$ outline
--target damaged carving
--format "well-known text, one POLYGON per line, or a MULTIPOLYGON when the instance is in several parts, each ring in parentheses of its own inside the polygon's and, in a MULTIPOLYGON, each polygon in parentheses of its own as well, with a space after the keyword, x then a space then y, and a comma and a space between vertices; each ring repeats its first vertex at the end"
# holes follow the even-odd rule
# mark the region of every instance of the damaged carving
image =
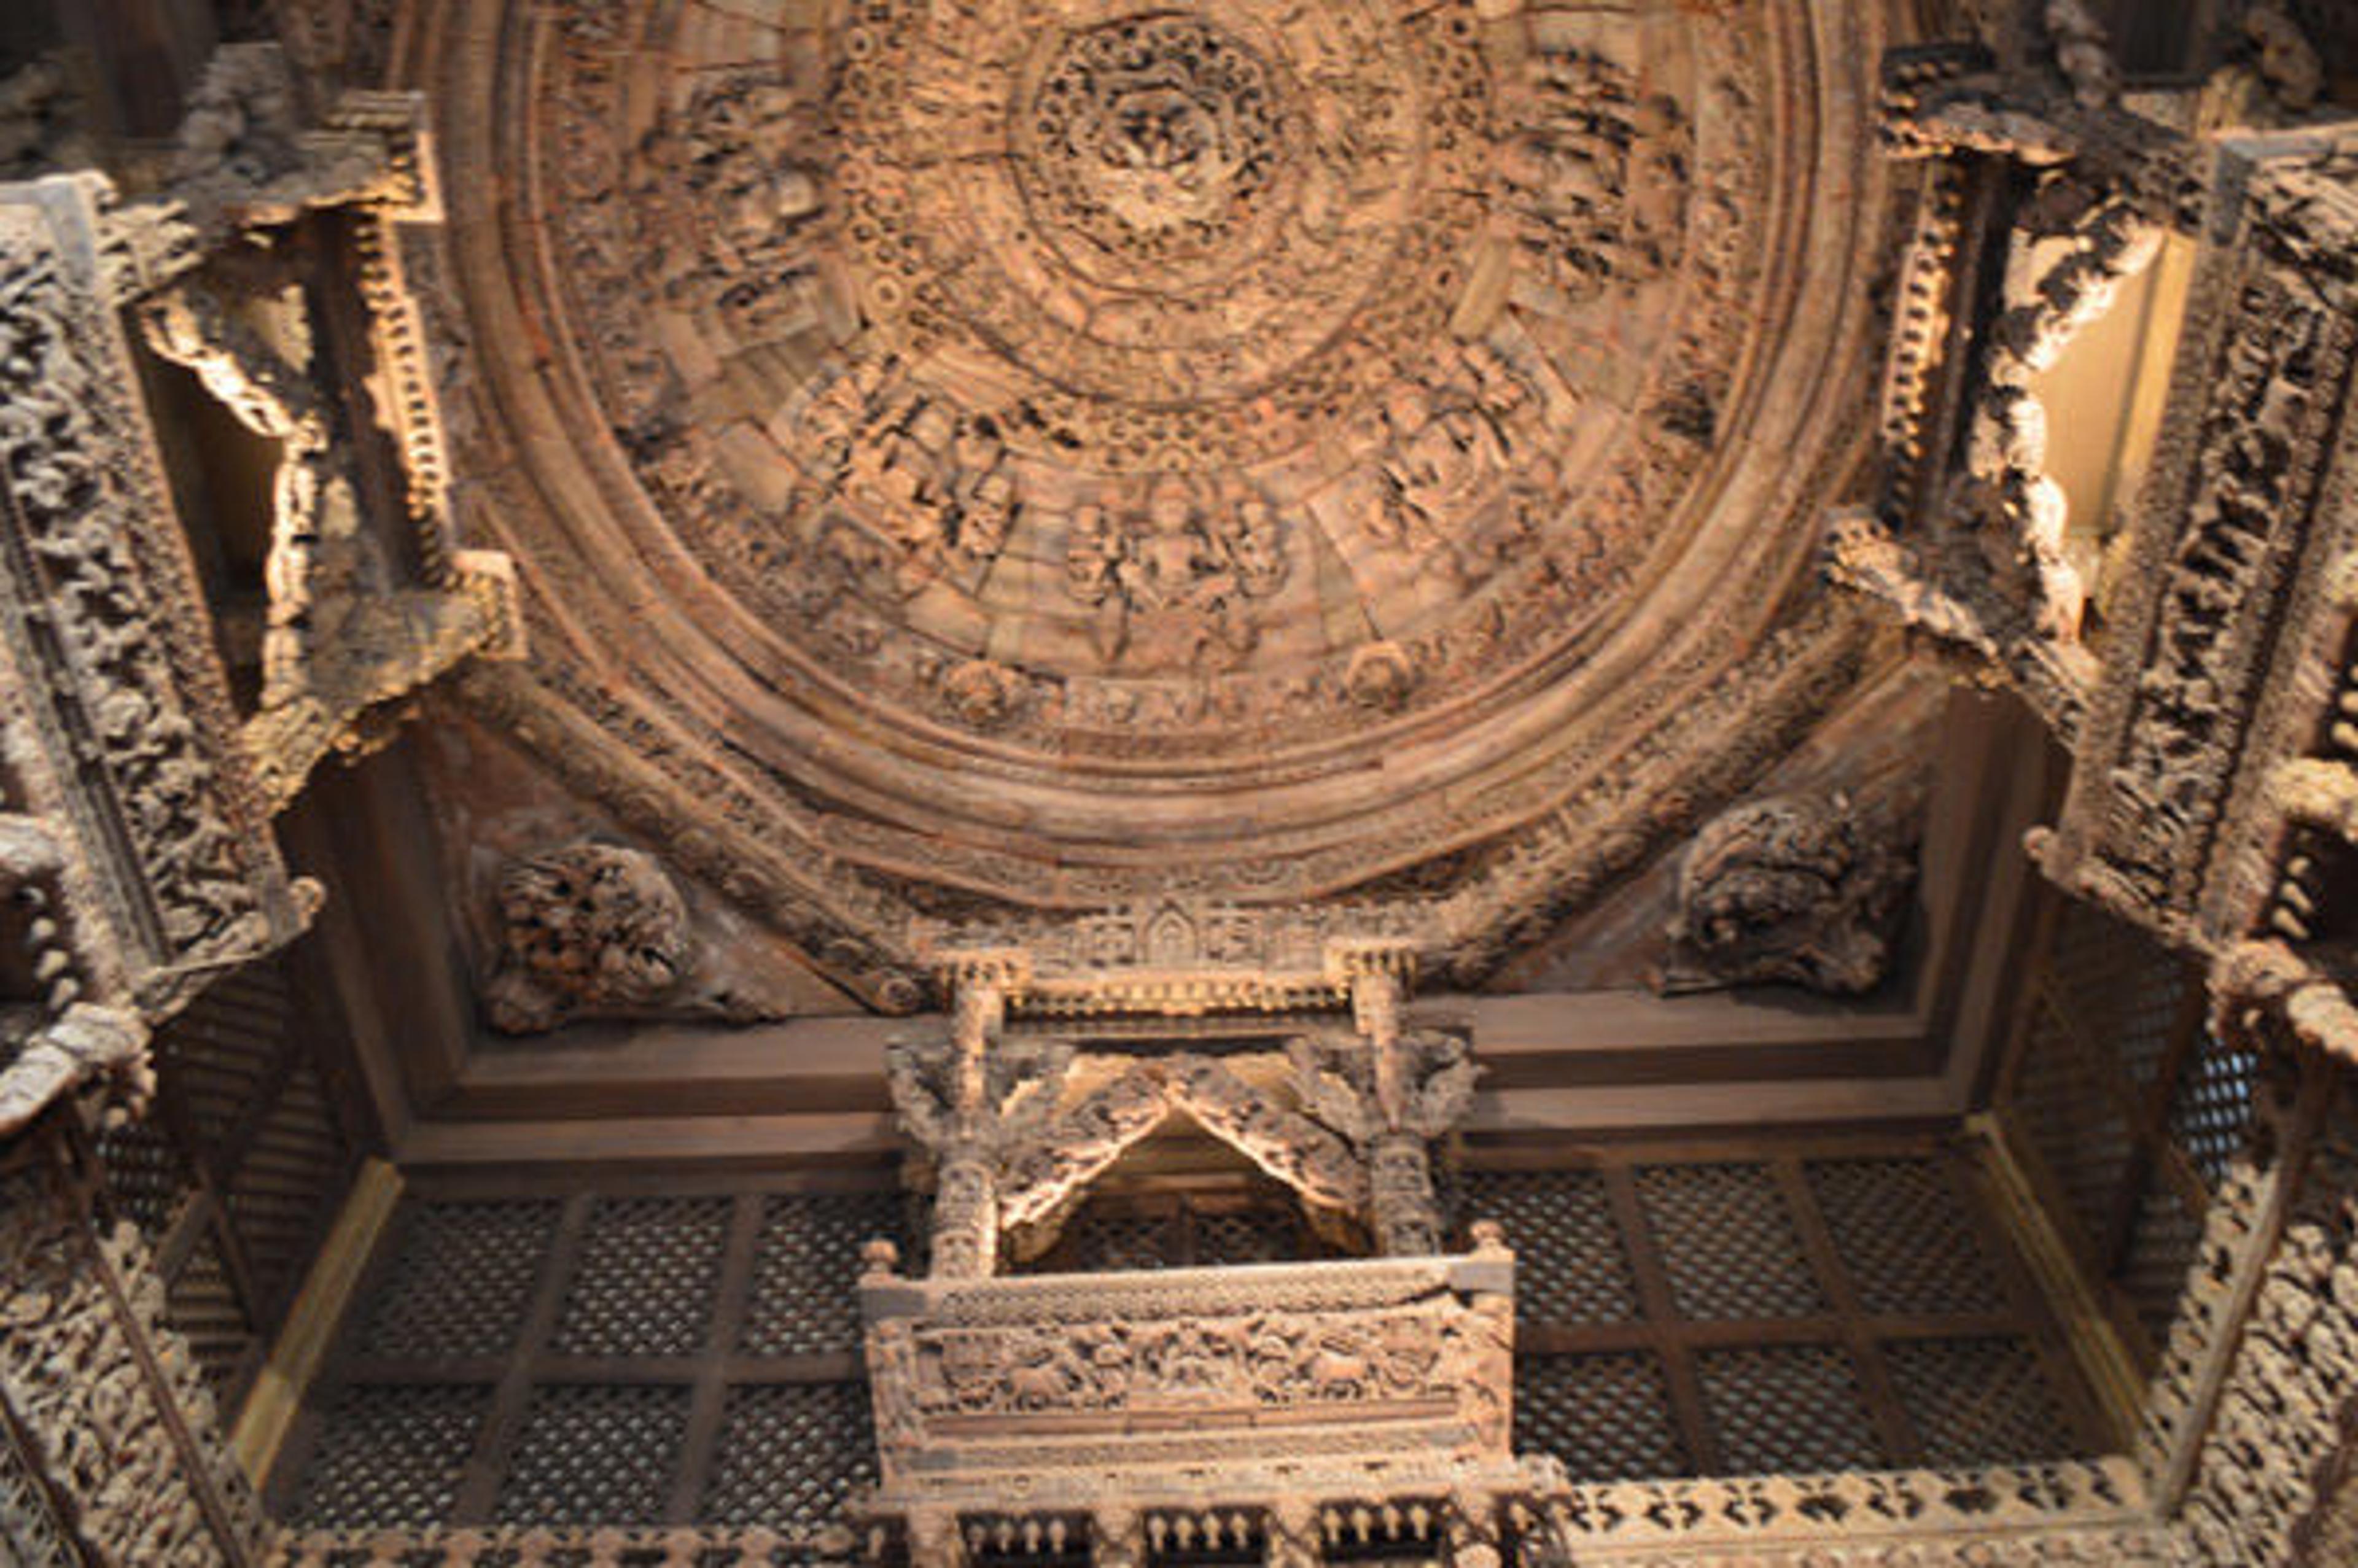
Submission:
POLYGON ((1699 831, 1679 869, 1676 917, 1668 932, 1675 949, 1658 983, 1671 993, 1734 985, 1784 982, 1831 994, 1854 995, 1871 990, 1890 967, 1895 922, 1914 876, 1913 854, 1893 827, 1861 812, 1842 794, 1824 797, 1777 796, 1741 805, 1722 815, 1699 831))

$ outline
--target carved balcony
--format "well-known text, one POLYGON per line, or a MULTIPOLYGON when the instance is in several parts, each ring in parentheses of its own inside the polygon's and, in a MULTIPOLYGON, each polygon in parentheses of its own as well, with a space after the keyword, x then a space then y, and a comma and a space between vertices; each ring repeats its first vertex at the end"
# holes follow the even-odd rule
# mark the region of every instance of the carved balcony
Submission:
POLYGON ((1146 1527, 1173 1512, 1251 1521, 1275 1562, 1316 1562, 1316 1518, 1338 1506, 1428 1507, 1455 1536, 1493 1539, 1498 1501, 1531 1493, 1536 1478, 1510 1452, 1513 1255, 1489 1233, 1467 1255, 984 1279, 903 1279, 882 1254, 860 1285, 882 1482, 863 1510, 881 1529, 904 1532, 914 1562, 963 1561, 968 1527, 981 1519, 1088 1519, 1095 1563, 1135 1562, 1146 1527))

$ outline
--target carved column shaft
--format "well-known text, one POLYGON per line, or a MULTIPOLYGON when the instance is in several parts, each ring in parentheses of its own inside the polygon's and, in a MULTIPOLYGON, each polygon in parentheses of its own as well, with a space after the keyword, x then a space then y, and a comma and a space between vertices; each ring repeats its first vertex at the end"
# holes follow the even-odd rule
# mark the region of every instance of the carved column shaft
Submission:
POLYGON ((1442 1251, 1442 1217, 1432 1179, 1430 1159, 1424 1138, 1412 1131, 1395 1130, 1379 1135, 1369 1149, 1371 1209, 1378 1250, 1387 1255, 1426 1255, 1442 1251))
POLYGON ((930 1275, 938 1278, 988 1278, 996 1272, 1000 1226, 995 1162, 975 1143, 962 1143, 946 1157, 939 1171, 934 1206, 930 1275))

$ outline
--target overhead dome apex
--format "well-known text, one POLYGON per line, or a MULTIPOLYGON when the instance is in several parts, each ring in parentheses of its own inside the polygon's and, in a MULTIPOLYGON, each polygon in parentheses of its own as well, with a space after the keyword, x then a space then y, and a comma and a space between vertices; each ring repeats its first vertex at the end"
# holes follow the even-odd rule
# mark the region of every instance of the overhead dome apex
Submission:
POLYGON ((1029 907, 1086 907, 1176 886, 1246 900, 1321 895, 1561 818, 1584 795, 1627 795, 1636 767, 1711 773, 1735 744, 1703 716, 1755 700, 1852 633, 1821 623, 1748 669, 1803 582, 1817 512, 1855 467, 1872 378, 1860 263, 1883 234, 1885 196, 1861 105, 1883 31, 1872 7, 1671 4, 1524 9, 1488 3, 885 0, 822 7, 458 1, 424 20, 406 74, 437 103, 451 214, 438 315, 459 342, 446 394, 468 471, 502 476, 467 523, 522 561, 536 623, 528 675, 479 679, 477 694, 538 720, 563 763, 645 816, 728 813, 786 875, 936 882, 1029 907))

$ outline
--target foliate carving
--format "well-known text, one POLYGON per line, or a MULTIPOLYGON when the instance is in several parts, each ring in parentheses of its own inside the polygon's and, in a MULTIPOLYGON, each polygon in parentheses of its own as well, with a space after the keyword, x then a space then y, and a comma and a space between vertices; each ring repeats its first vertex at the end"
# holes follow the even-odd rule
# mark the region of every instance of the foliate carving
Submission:
POLYGON ((1166 1061, 1174 1102, 1210 1132, 1237 1149, 1313 1206, 1362 1214, 1367 1208, 1367 1174, 1345 1143, 1316 1123, 1255 1089, 1214 1058, 1181 1054, 1166 1061))
POLYGON ((1670 932, 1676 952, 1661 980, 1668 989, 1784 981, 1834 994, 1855 994, 1874 989, 1888 968, 1896 917, 1914 877, 1914 858, 1892 824, 1876 820, 1838 793, 1826 797, 1775 796, 1734 807, 1701 829, 1681 863, 1677 889, 1678 913, 1670 932))
POLYGON ((191 1356, 161 1322, 162 1283, 130 1225, 102 1238, 38 1167, 0 1177, 0 1274, 9 1284, 0 1306, 0 1419, 29 1437, 32 1454, 49 1484, 71 1500, 78 1550, 97 1561, 185 1568, 258 1564, 265 1544, 265 1525, 212 1422, 211 1403, 191 1356))
POLYGON ((2117 102, 2121 87, 2121 71, 2114 57, 2109 31, 2090 10, 2086 0, 2047 0, 2043 14, 2058 65, 2082 108, 2101 109, 2117 102))
POLYGON ((2314 45, 2279 0, 2255 0, 2244 11, 2241 27, 2255 54, 2255 67, 2263 84, 2286 112, 2298 115, 2315 108, 2324 92, 2326 78, 2324 65, 2314 45))
POLYGON ((1358 1217, 1368 1210, 1367 1168, 1342 1139, 1216 1059, 1183 1053, 1152 1061, 1076 1056, 1069 1044, 1001 1040, 993 1024, 974 1044, 898 1042, 887 1050, 887 1072, 902 1126, 936 1156, 933 1271, 937 1278, 991 1274, 1003 1233, 1020 1228, 1019 1249, 1030 1255, 1053 1243, 1056 1227, 1087 1183, 1174 1113, 1181 1111, 1315 1206, 1358 1217), (1069 1097, 1065 1087, 1077 1079, 1088 1086, 1069 1097))
POLYGON ((1287 1045, 1296 1092, 1309 1115, 1345 1136, 1359 1152, 1368 1169, 1369 1211, 1380 1251, 1397 1256, 1439 1251, 1444 1224, 1433 1183, 1427 1144, 1453 1131, 1469 1108, 1481 1069, 1462 1039, 1429 1032, 1399 1033, 1396 1027, 1363 1034, 1333 1033, 1293 1040, 1287 1045))
POLYGON ((696 1012, 729 1017, 756 1017, 759 1011, 726 992, 697 985, 698 942, 687 900, 659 860, 644 851, 595 841, 581 841, 516 858, 503 867, 496 887, 499 967, 485 988, 485 1005, 493 1025, 510 1033, 539 1033, 580 1017, 696 1012))
POLYGON ((15 180, 91 168, 97 163, 97 148, 85 122, 88 110, 64 59, 52 55, 30 61, 0 80, 0 179, 15 180))
POLYGON ((161 174, 199 230, 215 239, 238 227, 284 222, 308 210, 359 203, 416 204, 424 200, 426 178, 415 121, 415 100, 368 94, 349 97, 321 127, 307 124, 288 60, 276 44, 231 44, 217 48, 189 97, 177 141, 161 174))

